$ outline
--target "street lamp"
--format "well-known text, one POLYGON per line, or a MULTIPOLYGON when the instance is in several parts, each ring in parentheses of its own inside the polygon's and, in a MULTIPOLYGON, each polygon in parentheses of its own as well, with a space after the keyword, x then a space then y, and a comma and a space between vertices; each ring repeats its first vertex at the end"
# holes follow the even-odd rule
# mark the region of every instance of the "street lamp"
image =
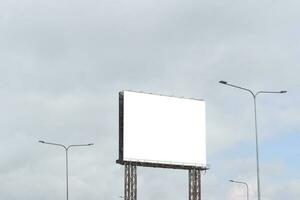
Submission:
POLYGON ((39 141, 39 142, 44 144, 53 145, 57 146, 62 147, 65 149, 66 161, 66 192, 67 200, 69 199, 68 184, 68 150, 72 147, 88 146, 90 146, 94 145, 93 143, 85 144, 77 144, 66 146, 62 144, 52 143, 43 141, 39 141))
POLYGON ((232 87, 243 90, 248 92, 252 95, 254 102, 254 111, 255 125, 255 129, 256 147, 256 156, 257 174, 257 184, 258 200, 261 200, 260 184, 259 167, 259 157, 258 142, 257 125, 257 120, 256 103, 256 97, 260 94, 282 94, 288 92, 286 91, 259 91, 255 93, 253 92, 249 89, 242 87, 230 84, 225 81, 221 80, 219 83, 232 87))
POLYGON ((245 185, 246 186, 247 196, 247 200, 249 200, 249 191, 248 184, 245 182, 238 181, 232 180, 228 180, 231 182, 245 185))

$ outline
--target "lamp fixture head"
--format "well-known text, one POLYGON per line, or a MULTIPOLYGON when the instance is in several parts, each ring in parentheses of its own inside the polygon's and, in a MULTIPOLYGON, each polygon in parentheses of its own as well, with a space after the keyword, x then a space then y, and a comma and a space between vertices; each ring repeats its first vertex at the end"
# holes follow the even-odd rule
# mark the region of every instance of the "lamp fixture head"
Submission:
POLYGON ((226 86, 227 82, 222 80, 220 81, 219 82, 219 83, 224 84, 225 84, 226 86))

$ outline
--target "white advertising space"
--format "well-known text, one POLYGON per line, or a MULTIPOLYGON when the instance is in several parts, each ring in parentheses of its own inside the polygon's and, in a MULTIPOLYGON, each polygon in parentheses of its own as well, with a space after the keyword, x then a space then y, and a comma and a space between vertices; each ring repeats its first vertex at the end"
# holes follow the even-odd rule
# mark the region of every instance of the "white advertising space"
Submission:
POLYGON ((201 100, 190 99, 134 92, 130 91, 124 91, 123 124, 123 157, 124 161, 132 161, 179 165, 192 166, 206 166, 206 143, 205 110, 205 101, 201 100))

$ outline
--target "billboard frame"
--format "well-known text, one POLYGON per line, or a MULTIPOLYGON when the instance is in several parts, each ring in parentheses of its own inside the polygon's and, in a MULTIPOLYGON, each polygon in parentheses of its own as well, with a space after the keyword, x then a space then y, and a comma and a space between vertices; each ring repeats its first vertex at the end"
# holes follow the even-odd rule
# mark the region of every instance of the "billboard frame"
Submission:
MULTIPOLYGON (((169 163, 169 164, 157 162, 153 161, 154 162, 144 161, 130 161, 124 160, 124 128, 123 130, 124 124, 124 115, 123 117, 124 111, 124 91, 134 92, 136 92, 136 91, 127 90, 123 90, 123 91, 119 92, 119 157, 116 161, 116 163, 123 165, 131 164, 133 165, 145 167, 161 168, 178 169, 192 170, 193 169, 205 170, 205 171, 209 169, 208 165, 206 164, 205 166, 187 165, 175 163, 169 163)), ((175 96, 172 96, 157 94, 141 92, 137 92, 138 93, 142 93, 146 94, 164 96, 169 97, 173 97, 175 96)), ((203 101, 203 99, 188 98, 180 97, 175 97, 177 98, 187 99, 203 101)))

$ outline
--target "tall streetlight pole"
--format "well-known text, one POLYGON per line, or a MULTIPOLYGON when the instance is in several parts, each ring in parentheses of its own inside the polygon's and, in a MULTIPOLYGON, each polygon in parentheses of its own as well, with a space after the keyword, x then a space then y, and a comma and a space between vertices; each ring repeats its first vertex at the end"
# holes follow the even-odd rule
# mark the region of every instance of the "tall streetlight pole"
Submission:
POLYGON ((88 146, 94 145, 93 143, 85 144, 77 144, 66 146, 62 144, 52 143, 43 141, 39 141, 39 142, 44 144, 53 145, 57 146, 62 147, 65 149, 66 161, 66 194, 67 200, 69 199, 68 184, 68 151, 71 147, 75 147, 88 146))
POLYGON ((223 81, 219 81, 219 83, 232 87, 243 90, 248 92, 252 95, 254 102, 254 111, 255 125, 255 129, 256 147, 256 155, 257 173, 257 186, 258 200, 261 200, 260 181, 259 168, 259 158, 258 141, 257 124, 257 119, 256 102, 256 97, 260 94, 282 94, 288 92, 286 91, 259 91, 255 93, 249 89, 242 87, 230 84, 225 81, 221 80, 223 81))
POLYGON ((249 200, 249 188, 247 183, 245 182, 238 181, 232 180, 228 180, 231 182, 240 184, 244 184, 246 186, 247 196, 247 200, 249 200))

